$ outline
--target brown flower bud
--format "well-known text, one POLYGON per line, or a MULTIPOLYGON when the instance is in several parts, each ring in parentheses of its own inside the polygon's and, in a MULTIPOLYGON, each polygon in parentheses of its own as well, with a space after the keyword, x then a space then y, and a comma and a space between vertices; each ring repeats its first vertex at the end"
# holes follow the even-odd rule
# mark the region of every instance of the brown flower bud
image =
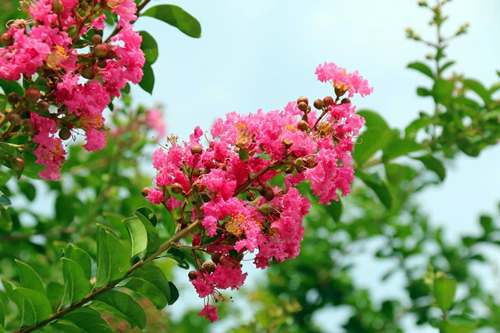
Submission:
POLYGON ((99 44, 95 46, 93 52, 94 56, 101 59, 106 57, 108 54, 108 48, 106 44, 99 44))
POLYGON ((349 103, 350 105, 351 101, 349 98, 348 98, 343 98, 341 102, 341 104, 347 104, 349 103))
POLYGON ((15 92, 11 92, 8 96, 8 100, 10 104, 14 106, 15 105, 19 102, 20 98, 18 94, 15 92))
POLYGON ((274 264, 279 265, 283 263, 283 260, 277 259, 273 257, 272 260, 274 264))
POLYGON ((94 45, 101 44, 102 42, 102 36, 97 34, 96 34, 91 37, 91 41, 94 45))
POLYGON ((302 131, 307 131, 309 129, 309 125, 306 121, 302 120, 301 119, 298 123, 298 128, 302 131))
POLYGON ((35 104, 40 98, 40 92, 38 89, 31 87, 26 92, 24 96, 26 101, 31 104, 35 104))
POLYGON ((174 183, 172 186, 172 192, 175 194, 179 194, 183 192, 184 190, 181 184, 177 183, 174 183))
POLYGON ((107 61, 104 59, 99 59, 97 62, 97 66, 100 68, 105 68, 107 64, 107 61))
POLYGON ((71 133, 69 129, 65 128, 62 128, 59 132, 59 138, 62 140, 66 140, 70 138, 71 137, 71 133))
POLYGON ((266 192, 264 196, 268 202, 269 201, 270 201, 274 199, 275 195, 273 190, 269 188, 266 192))
POLYGON ((56 14, 59 15, 63 13, 64 11, 64 6, 61 0, 53 0, 51 4, 52 11, 56 14))
POLYGON ((309 104, 307 107, 306 113, 310 113, 311 111, 311 107, 309 104))
POLYGON ((148 187, 144 187, 141 192, 141 195, 144 197, 148 196, 149 194, 150 189, 148 187))
POLYGON ((207 261, 202 264, 202 268, 208 272, 209 273, 210 273, 214 272, 216 268, 216 264, 214 262, 210 261, 207 261))
POLYGON ((192 145, 190 149, 192 154, 202 154, 203 150, 202 146, 198 145, 192 145))
POLYGON ((297 100, 298 105, 299 104, 303 102, 304 103, 307 105, 308 105, 308 98, 303 96, 301 98, 300 96, 297 100))
POLYGON ((93 79, 95 76, 95 71, 93 67, 84 67, 81 72, 82 77, 83 77, 89 80, 93 79))
POLYGON ((193 271, 195 270, 191 271, 188 274, 188 276, 190 280, 194 280, 197 279, 198 275, 199 275, 198 271, 193 271))
POLYGON ((298 104, 298 108, 302 111, 305 112, 307 110, 308 106, 305 102, 301 102, 298 104))
POLYGON ((8 119, 10 123, 14 126, 21 124, 21 119, 19 115, 15 113, 13 113, 9 115, 8 119))
POLYGON ((211 258, 213 262, 217 264, 217 262, 218 264, 222 255, 220 254, 222 253, 216 252, 212 254, 211 253, 211 258))
POLYGON ((19 157, 16 157, 11 160, 11 166, 14 170, 18 171, 23 169, 25 165, 25 163, 24 159, 19 157))
POLYGON ((256 194, 252 191, 248 191, 246 195, 246 199, 249 201, 252 201, 256 199, 256 194))
POLYGON ((7 33, 3 33, 0 39, 0 40, 2 44, 4 47, 8 47, 14 44, 14 37, 7 33))
POLYGON ((316 99, 313 104, 315 108, 319 110, 323 108, 323 100, 319 99, 316 99))
POLYGON ((323 104, 326 108, 327 107, 334 104, 334 100, 332 96, 327 96, 326 97, 325 96, 323 100, 323 104))
POLYGON ((42 100, 38 102, 38 107, 39 111, 45 112, 49 110, 50 105, 47 101, 43 100, 42 100))
POLYGON ((260 195, 264 196, 266 191, 266 188, 262 187, 263 186, 258 186, 257 188, 257 192, 258 191, 260 195))

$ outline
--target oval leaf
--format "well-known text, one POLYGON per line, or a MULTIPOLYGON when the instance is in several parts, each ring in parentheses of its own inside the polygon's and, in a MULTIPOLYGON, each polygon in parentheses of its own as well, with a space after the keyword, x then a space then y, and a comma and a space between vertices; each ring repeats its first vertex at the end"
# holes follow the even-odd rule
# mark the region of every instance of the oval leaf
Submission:
POLYGON ((155 18, 175 27, 187 35, 192 37, 197 38, 201 37, 201 26, 199 22, 192 16, 181 8, 177 6, 173 5, 157 5, 159 6, 151 7, 140 16, 147 16, 155 18))
POLYGON ((133 329, 136 325, 143 330, 146 326, 146 316, 141 306, 128 295, 122 292, 114 290, 108 290, 108 291, 97 296, 94 300, 105 304, 116 310, 118 312, 109 311, 114 314, 128 321, 133 329))
POLYGON ((43 295, 47 295, 41 279, 37 273, 28 265, 18 260, 14 260, 16 261, 19 272, 21 282, 21 286, 24 288, 33 290, 43 295))
POLYGON ((65 283, 65 290, 63 300, 63 304, 73 304, 79 301, 85 297, 92 290, 92 286, 90 282, 86 279, 84 271, 82 267, 76 262, 70 259, 66 258, 62 258, 63 268, 63 275, 65 283))
POLYGON ((97 259, 97 272, 95 289, 101 287, 109 283, 123 278, 130 268, 130 259, 127 250, 113 234, 101 227, 98 232, 97 250, 98 254, 97 259))
POLYGON ((129 233, 131 240, 131 258, 143 252, 147 248, 148 238, 146 229, 143 223, 137 217, 134 217, 123 220, 123 221, 129 233))

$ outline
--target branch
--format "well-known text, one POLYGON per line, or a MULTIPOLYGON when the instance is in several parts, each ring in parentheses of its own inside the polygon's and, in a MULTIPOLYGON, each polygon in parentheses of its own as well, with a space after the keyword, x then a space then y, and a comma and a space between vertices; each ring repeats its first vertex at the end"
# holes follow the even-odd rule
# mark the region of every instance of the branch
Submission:
POLYGON ((63 317, 67 314, 82 307, 87 303, 93 300, 97 296, 107 291, 112 289, 121 282, 127 278, 136 270, 142 267, 167 250, 180 240, 188 235, 197 228, 201 224, 201 220, 197 220, 184 229, 175 234, 168 240, 160 246, 160 248, 156 252, 134 264, 125 275, 125 276, 118 280, 108 284, 94 291, 78 302, 73 304, 70 306, 55 313, 45 320, 34 326, 24 327, 16 331, 19 333, 27 333, 35 331, 49 324, 55 320, 57 320, 63 317))
POLYGON ((75 232, 75 229, 72 227, 67 227, 69 228, 65 228, 57 230, 51 230, 47 232, 33 233, 13 235, 0 235, 0 242, 8 242, 23 241, 28 239, 34 236, 57 237, 64 235, 71 234, 75 232))

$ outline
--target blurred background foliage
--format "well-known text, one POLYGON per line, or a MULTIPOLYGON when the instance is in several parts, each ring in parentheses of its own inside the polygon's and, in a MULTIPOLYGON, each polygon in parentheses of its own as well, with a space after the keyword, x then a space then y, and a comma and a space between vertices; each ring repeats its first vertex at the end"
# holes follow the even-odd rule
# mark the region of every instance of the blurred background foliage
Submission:
MULTIPOLYGON (((438 6, 419 3, 429 10, 438 38, 427 42, 409 28, 408 37, 431 48, 433 55, 427 59, 410 63, 408 67, 430 78, 429 85, 415 90, 419 97, 433 99, 434 109, 423 112, 403 130, 393 128, 374 110, 359 110, 366 120, 366 129, 360 137, 354 154, 357 179, 350 195, 329 206, 319 205, 306 186, 301 191, 312 199, 313 205, 305 222, 306 230, 299 257, 273 266, 260 274, 254 285, 238 293, 237 298, 246 298, 241 307, 229 302, 221 305, 221 318, 228 317, 218 326, 212 326, 196 315, 202 303, 198 301, 181 315, 171 316, 169 307, 161 312, 145 300, 142 304, 146 312, 149 332, 221 332, 337 332, 341 327, 347 332, 405 332, 408 321, 437 332, 500 332, 500 305, 497 293, 485 286, 485 279, 499 279, 494 270, 498 263, 489 261, 485 252, 499 248, 500 240, 499 207, 492 207, 491 214, 477 218, 483 233, 476 236, 463 236, 457 241, 449 241, 445 230, 434 225, 415 199, 416 194, 430 186, 437 186, 445 180, 448 168, 461 153, 476 158, 485 149, 500 142, 500 81, 489 88, 465 74, 453 73, 453 62, 446 52, 447 45, 456 37, 465 33, 468 26, 461 26, 453 36, 441 36, 441 26, 447 20, 442 7, 449 1, 441 1, 438 6), (359 264, 374 268, 373 278, 380 286, 381 294, 394 295, 394 289, 401 287, 397 296, 375 297, 356 283, 359 264), (338 324, 336 309, 348 314, 347 319, 338 324)), ((87 153, 78 143, 71 145, 61 182, 42 182, 36 179, 36 166, 27 169, 18 181, 8 169, 2 169, 0 179, 1 190, 12 202, 12 206, 4 205, 0 227, 0 274, 4 280, 19 280, 14 258, 30 264, 46 283, 48 292, 58 293, 62 287, 62 272, 59 259, 61 251, 70 241, 96 257, 95 223, 112 227, 121 239, 129 239, 121 221, 142 206, 152 206, 141 196, 141 189, 151 183, 151 174, 139 166, 150 163, 152 150, 158 146, 152 139, 154 134, 141 120, 149 108, 132 106, 132 98, 126 91, 120 101, 115 101, 115 107, 109 122, 108 144, 103 151, 87 153)), ((187 280, 187 274, 173 260, 165 259, 157 263, 171 280, 175 277, 187 280)), ((17 15, 16 1, 1 0, 0 27, 17 15)), ((159 234, 165 239, 172 233, 171 217, 157 209, 159 234)), ((133 332, 128 323, 109 316, 108 320, 116 332, 133 332)), ((3 304, 7 304, 6 319, 15 318, 15 307, 0 293, 3 304)), ((14 319, 6 329, 13 329, 19 325, 14 319)))

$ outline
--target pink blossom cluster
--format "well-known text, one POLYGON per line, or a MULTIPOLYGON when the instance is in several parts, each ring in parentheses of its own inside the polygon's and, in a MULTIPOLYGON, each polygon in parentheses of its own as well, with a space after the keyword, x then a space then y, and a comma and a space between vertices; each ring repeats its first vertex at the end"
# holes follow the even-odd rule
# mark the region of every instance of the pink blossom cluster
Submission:
MULTIPOLYGON (((18 80, 23 76, 29 81, 35 82, 43 78, 47 85, 45 93, 38 97, 41 101, 28 106, 21 103, 13 106, 13 111, 22 114, 27 110, 32 115, 38 114, 34 123, 35 135, 34 142, 44 142, 47 138, 55 136, 60 129, 59 137, 64 140, 69 139, 81 129, 85 132, 86 139, 85 150, 92 151, 102 149, 106 144, 103 112, 113 97, 120 97, 120 91, 130 82, 136 84, 140 82, 143 75, 142 68, 145 62, 145 57, 141 47, 142 37, 133 30, 132 22, 136 20, 136 3, 132 0, 109 0, 82 2, 74 0, 36 0, 32 2, 21 1, 22 8, 28 15, 27 20, 16 20, 11 23, 8 30, 2 37, 4 48, 0 48, 0 79, 11 81, 18 80), (118 15, 117 33, 111 37, 109 43, 102 41, 105 17, 113 14, 118 15), (41 107, 40 102, 53 106, 48 113, 48 107, 41 107)), ((46 152, 41 153, 45 148, 37 147, 38 164, 47 166, 45 172, 40 173, 40 177, 47 180, 55 180, 59 178, 59 170, 65 153, 60 153, 56 159, 46 152)), ((62 145, 58 144, 59 149, 64 150, 62 145)))
POLYGON ((345 68, 340 67, 331 62, 326 64, 326 61, 323 65, 319 65, 316 70, 316 74, 321 82, 329 82, 337 89, 344 92, 349 91, 349 97, 353 97, 354 93, 358 93, 363 97, 372 93, 374 88, 369 86, 368 81, 364 79, 359 75, 358 71, 354 71, 353 73, 348 73, 345 68))
MULTIPOLYGON (((314 106, 318 111, 312 109, 307 98, 301 97, 295 102, 288 103, 284 109, 265 113, 261 110, 247 115, 242 115, 232 112, 217 120, 210 130, 211 140, 197 127, 187 143, 178 144, 175 137, 169 137, 169 147, 157 150, 153 156, 153 165, 157 172, 155 179, 156 186, 146 191, 147 198, 154 204, 163 204, 177 219, 178 231, 194 221, 201 221, 202 229, 193 237, 192 248, 210 254, 213 260, 199 265, 198 270, 190 272, 189 277, 200 297, 206 299, 205 308, 199 313, 212 321, 217 320, 217 308, 210 304, 211 298, 215 303, 223 298, 219 291, 223 289, 239 289, 246 277, 240 262, 244 256, 252 255, 254 264, 259 268, 268 267, 271 261, 278 262, 297 257, 304 232, 303 220, 311 205, 309 200, 296 189, 301 182, 308 182, 314 194, 319 197, 320 202, 328 205, 331 200, 338 200, 338 191, 343 195, 348 194, 354 175, 352 164, 353 139, 357 136, 365 120, 356 113, 349 98, 340 99, 347 91, 340 92, 336 89, 336 99, 330 96, 315 101, 314 106), (202 137, 207 138, 207 147, 203 147, 201 141, 202 137), (278 178, 282 178, 282 186, 275 186, 279 183, 278 178)), ((337 81, 336 65, 329 64, 326 71, 323 65, 317 68, 318 78, 323 81, 337 81)), ((372 91, 365 81, 359 86, 357 73, 350 78, 350 93, 358 92, 364 96, 372 91)))

